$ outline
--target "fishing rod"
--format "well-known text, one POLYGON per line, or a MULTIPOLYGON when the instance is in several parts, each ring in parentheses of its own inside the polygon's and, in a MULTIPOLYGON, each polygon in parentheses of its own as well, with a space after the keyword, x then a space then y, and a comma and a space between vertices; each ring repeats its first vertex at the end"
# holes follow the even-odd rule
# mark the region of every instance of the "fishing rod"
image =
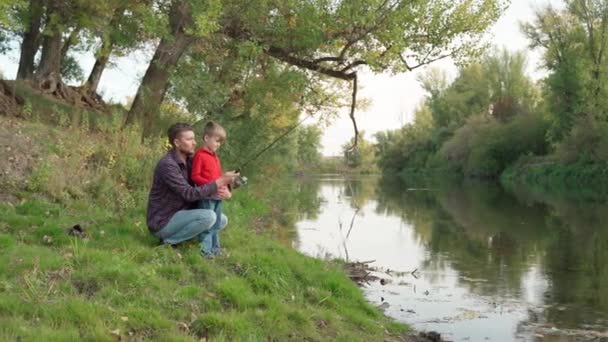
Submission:
POLYGON ((245 162, 240 165, 235 171, 240 173, 240 172, 246 165, 255 160, 274 145, 280 140, 284 137, 290 133, 303 123, 304 121, 310 117, 312 117, 312 115, 308 115, 302 119, 297 123, 291 127, 277 138, 264 148, 261 150, 256 154, 245 162))

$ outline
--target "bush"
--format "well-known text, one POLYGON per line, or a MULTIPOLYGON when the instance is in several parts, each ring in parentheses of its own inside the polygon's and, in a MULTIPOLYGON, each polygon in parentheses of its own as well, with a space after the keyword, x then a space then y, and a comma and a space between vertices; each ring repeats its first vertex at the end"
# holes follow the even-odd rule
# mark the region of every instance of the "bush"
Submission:
POLYGON ((575 123, 573 127, 563 140, 556 145, 556 156, 561 162, 571 163, 579 160, 583 160, 597 162, 608 162, 608 123, 598 121, 591 117, 586 116, 578 119, 575 123))
POLYGON ((518 115, 508 122, 504 124, 493 119, 478 117, 469 119, 467 123, 456 131, 453 137, 446 142, 440 152, 451 167, 461 170, 466 176, 487 177, 496 177, 506 168, 522 156, 532 154, 539 155, 547 153, 546 133, 548 128, 548 122, 540 115, 518 115))

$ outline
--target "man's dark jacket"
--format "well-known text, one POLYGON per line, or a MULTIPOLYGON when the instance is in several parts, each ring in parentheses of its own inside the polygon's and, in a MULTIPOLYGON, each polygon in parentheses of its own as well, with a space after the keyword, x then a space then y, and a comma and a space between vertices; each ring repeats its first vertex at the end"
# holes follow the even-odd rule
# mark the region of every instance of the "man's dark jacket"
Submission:
POLYGON ((152 186, 150 191, 147 212, 147 224, 150 231, 154 233, 158 232, 168 223, 175 213, 181 210, 191 209, 194 202, 210 197, 217 192, 217 186, 215 182, 210 183, 202 186, 193 186, 189 179, 191 168, 191 159, 189 156, 185 163, 180 159, 176 150, 172 149, 159 161, 155 169, 152 186))

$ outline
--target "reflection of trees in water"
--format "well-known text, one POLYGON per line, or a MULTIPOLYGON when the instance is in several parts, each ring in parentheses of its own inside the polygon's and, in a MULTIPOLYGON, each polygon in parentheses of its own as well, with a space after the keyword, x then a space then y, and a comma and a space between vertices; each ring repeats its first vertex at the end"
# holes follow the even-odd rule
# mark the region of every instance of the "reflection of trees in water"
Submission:
POLYGON ((282 177, 284 178, 274 179, 270 183, 258 184, 252 191, 266 202, 270 208, 270 215, 265 216, 264 229, 271 231, 274 236, 284 243, 291 245, 292 241, 297 240, 297 233, 295 226, 297 221, 306 219, 315 220, 319 214, 322 200, 319 194, 320 184, 318 180, 310 179, 297 180, 291 177, 282 177))
MULTIPOLYGON (((548 301, 558 303, 564 307, 549 307, 544 314, 549 320, 572 328, 577 321, 592 325, 600 316, 608 320, 608 223, 605 218, 608 207, 606 202, 588 202, 573 200, 571 194, 550 194, 532 189, 518 193, 519 198, 528 203, 546 203, 549 209, 546 218, 546 224, 549 228, 545 253, 545 268, 551 282, 547 297, 548 301)), ((583 189, 574 189, 578 192, 587 192, 583 189)))
POLYGON ((608 226, 604 223, 598 224, 598 218, 605 214, 607 209, 591 206, 584 209, 579 208, 580 214, 575 216, 569 215, 563 216, 570 211, 560 212, 559 216, 552 216, 549 221, 552 226, 551 242, 547 249, 546 266, 547 272, 551 274, 551 282, 550 300, 567 305, 578 303, 585 303, 590 310, 586 310, 580 307, 568 307, 568 310, 549 309, 546 314, 551 321, 558 321, 569 326, 573 322, 585 322, 589 324, 594 323, 597 315, 593 310, 604 312, 605 319, 608 312, 608 226))
POLYGON ((375 199, 376 195, 376 183, 375 178, 352 178, 341 181, 342 190, 341 192, 341 196, 346 198, 352 209, 360 209, 366 205, 369 200, 375 199))
POLYGON ((558 307, 550 307, 545 313, 550 321, 569 326, 574 322, 591 322, 598 314, 592 310, 608 313, 608 236, 608 225, 604 223, 607 206, 603 204, 593 204, 559 200, 546 195, 517 199, 494 184, 476 183, 431 187, 430 191, 404 191, 408 188, 425 188, 426 186, 410 186, 383 180, 381 187, 383 196, 378 197, 377 213, 399 216, 412 225, 418 238, 425 243, 431 252, 424 266, 440 273, 445 267, 447 262, 463 276, 469 278, 487 280, 483 282, 461 280, 462 285, 479 294, 508 296, 522 294, 522 279, 528 270, 531 261, 541 263, 549 281, 547 293, 537 294, 549 303, 559 303, 558 307), (565 304, 569 309, 558 308, 565 304))

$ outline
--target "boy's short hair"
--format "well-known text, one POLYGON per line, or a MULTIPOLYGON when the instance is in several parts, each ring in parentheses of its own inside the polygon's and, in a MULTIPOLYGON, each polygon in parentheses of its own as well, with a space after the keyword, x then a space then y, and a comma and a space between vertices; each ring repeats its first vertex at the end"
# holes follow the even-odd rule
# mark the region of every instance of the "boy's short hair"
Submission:
POLYGON ((214 121, 208 121, 204 127, 203 132, 203 140, 205 136, 219 136, 221 142, 224 142, 226 138, 226 134, 225 130, 221 125, 214 121))
POLYGON ((181 133, 188 131, 193 131, 193 127, 189 124, 185 123, 176 123, 169 127, 169 128, 167 132, 168 139, 171 146, 175 147, 174 144, 174 140, 179 137, 181 133))

